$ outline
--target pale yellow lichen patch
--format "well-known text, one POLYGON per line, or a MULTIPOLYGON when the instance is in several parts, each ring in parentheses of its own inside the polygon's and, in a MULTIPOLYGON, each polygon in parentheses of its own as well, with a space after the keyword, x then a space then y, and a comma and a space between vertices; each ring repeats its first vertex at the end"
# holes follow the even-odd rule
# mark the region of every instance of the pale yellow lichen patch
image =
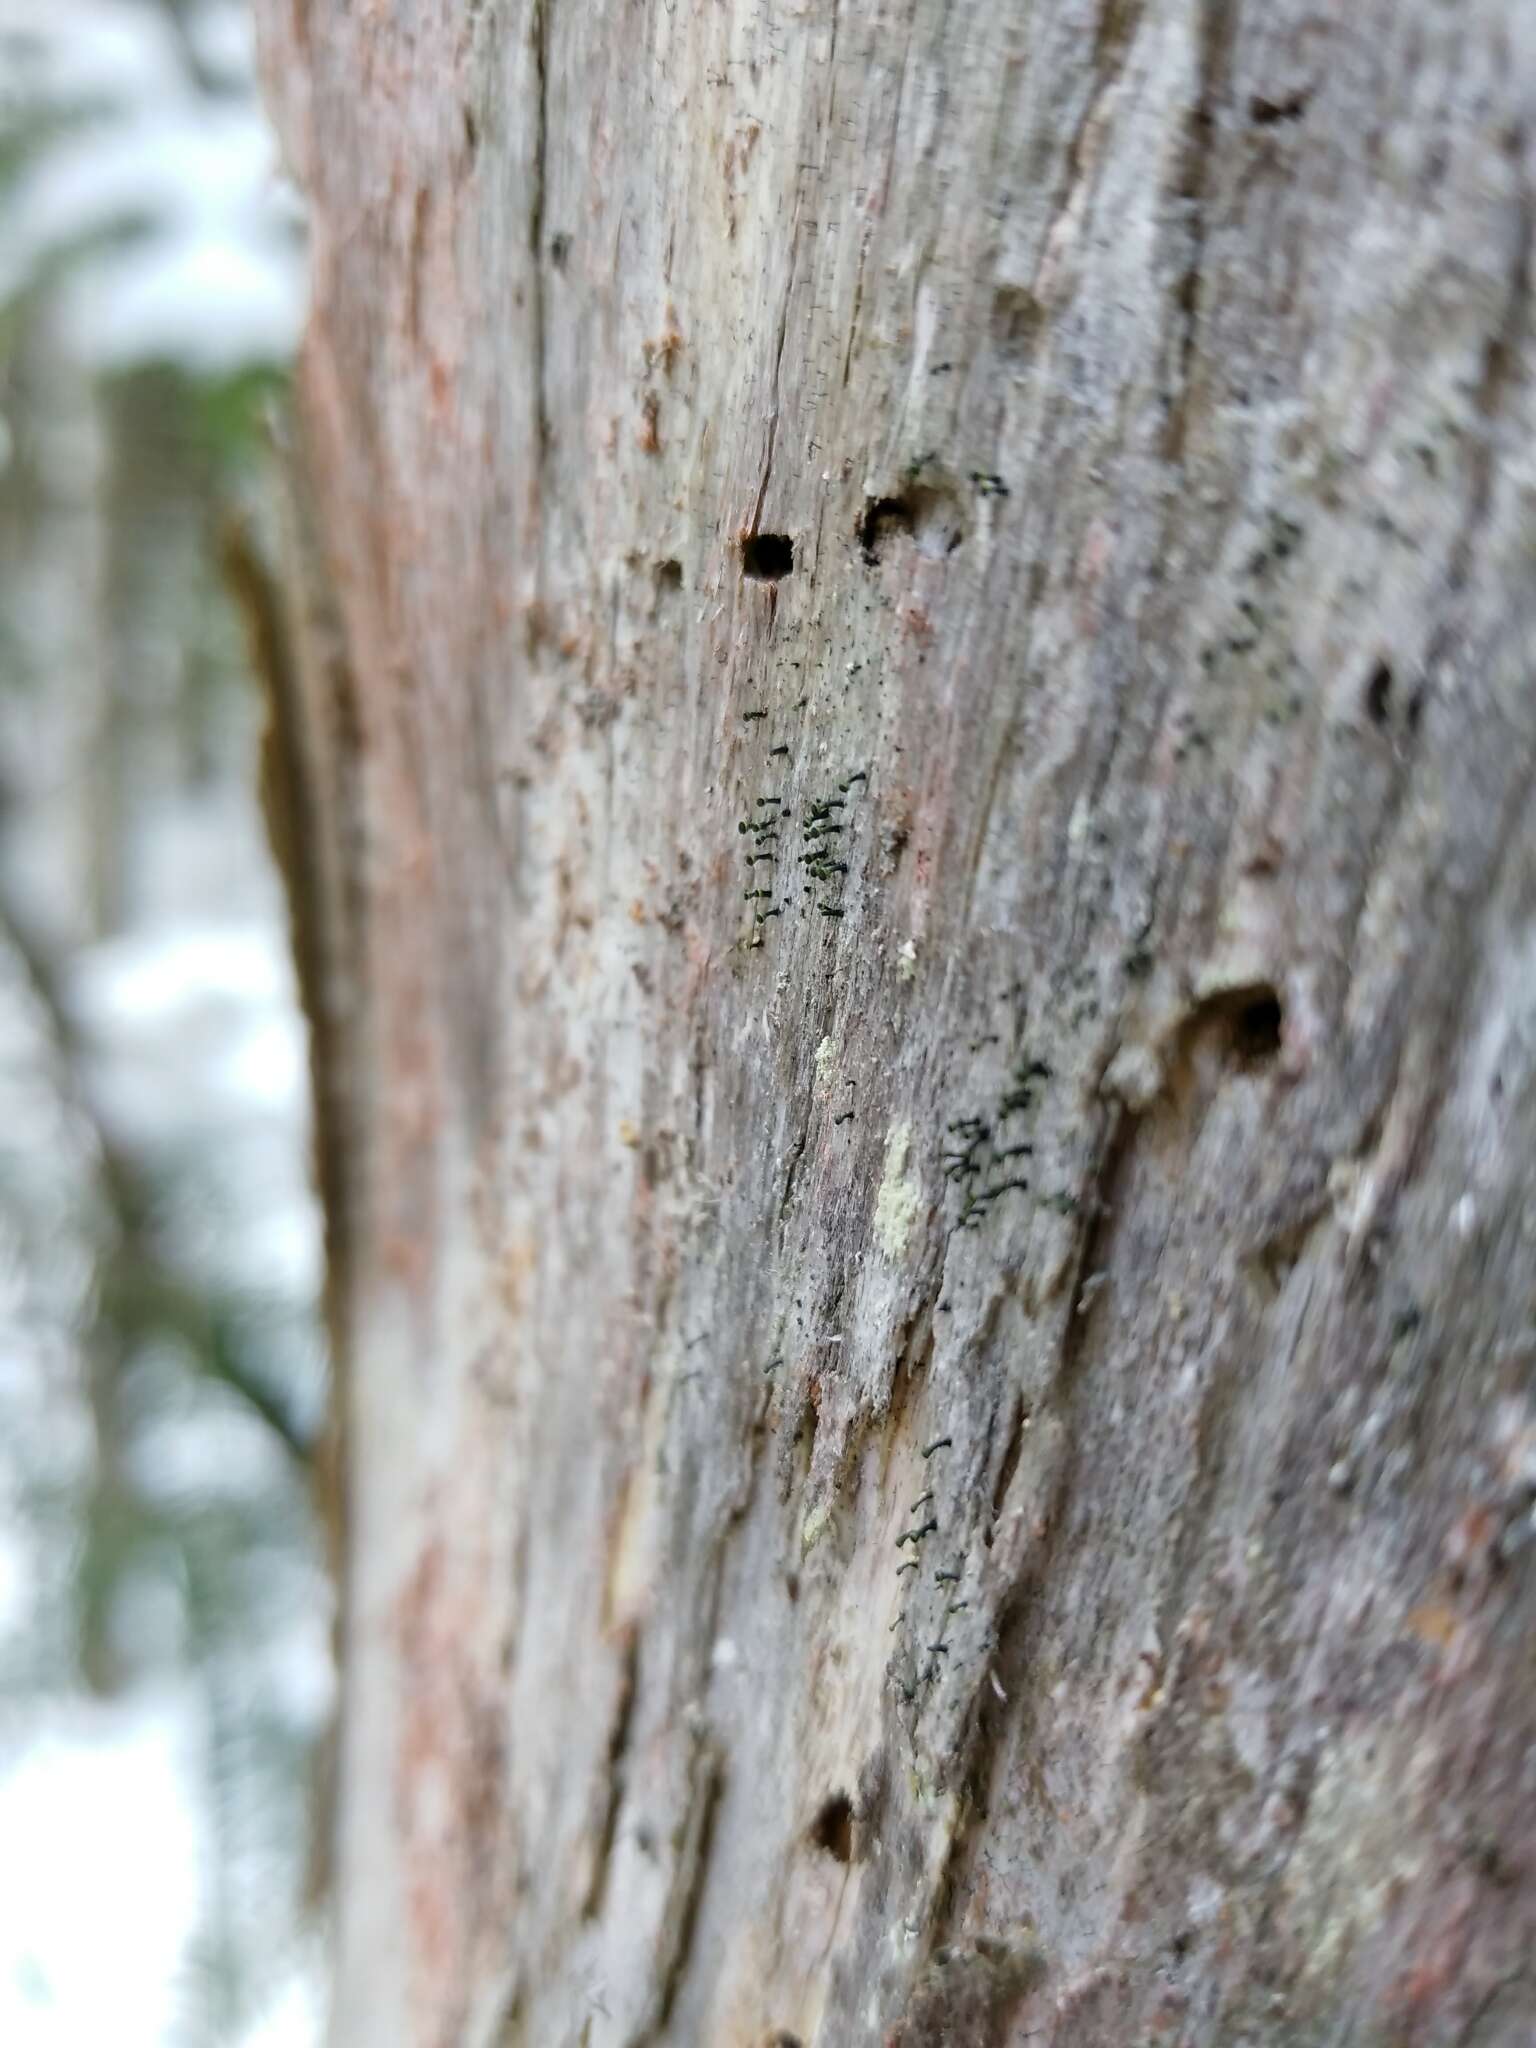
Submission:
POLYGON ((825 1093, 831 1085, 836 1057, 836 1048, 830 1036, 824 1036, 817 1047, 814 1056, 814 1064, 817 1090, 825 1093))
POLYGON ((922 1204, 923 1191, 920 1174, 907 1172, 912 1132, 911 1122, 903 1121, 893 1126, 887 1138, 883 1174, 876 1200, 874 1226, 876 1240, 887 1257, 895 1261, 904 1255, 922 1204))
POLYGON ((909 938, 904 943, 897 954, 897 977, 903 982, 911 982, 915 977, 917 966, 917 951, 914 941, 909 938))
POLYGON ((832 1512, 829 1505, 823 1504, 812 1510, 804 1522, 801 1535, 802 1555, 807 1555, 828 1532, 832 1522, 832 1512))
POLYGON ((1390 1919, 1394 1899, 1422 1880, 1426 1851, 1404 1819, 1412 1792, 1436 1767, 1428 1747, 1415 1754, 1398 1741, 1374 1746, 1357 1737, 1324 1750, 1286 1875, 1292 1921, 1304 1936, 1305 1978, 1330 1983, 1348 1955, 1358 1952, 1390 1919))

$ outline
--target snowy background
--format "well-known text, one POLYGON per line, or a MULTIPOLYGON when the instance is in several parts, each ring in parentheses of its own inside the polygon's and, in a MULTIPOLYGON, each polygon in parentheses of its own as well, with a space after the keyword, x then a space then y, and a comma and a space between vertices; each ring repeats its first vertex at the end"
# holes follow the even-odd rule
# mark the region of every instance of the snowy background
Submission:
POLYGON ((309 1459, 326 1401, 317 1308, 321 1239, 307 1171, 306 1057, 282 905, 253 794, 260 711, 215 543, 231 511, 264 533, 272 488, 266 433, 302 318, 303 224, 257 102, 247 11, 224 0, 0 0, 0 2042, 7 2048, 306 2048, 319 2037, 324 1881, 315 1861, 311 1782, 331 1703, 329 1601, 310 1504, 309 1459))

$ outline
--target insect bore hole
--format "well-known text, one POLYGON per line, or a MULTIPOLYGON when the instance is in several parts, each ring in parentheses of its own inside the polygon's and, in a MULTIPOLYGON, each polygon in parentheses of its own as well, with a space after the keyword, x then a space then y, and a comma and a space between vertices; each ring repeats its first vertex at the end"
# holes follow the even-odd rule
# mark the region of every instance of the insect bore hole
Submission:
POLYGON ((1367 713, 1373 724, 1381 726, 1386 724, 1390 711, 1393 677, 1391 666, 1383 659, 1376 662, 1367 681, 1365 696, 1367 713))
POLYGON ((755 533, 743 537, 741 545, 742 571, 745 579, 759 581, 778 581, 789 575, 794 568, 794 544, 789 534, 755 533))
POLYGON ((880 561, 886 542, 898 533, 912 534, 915 524, 914 509, 905 499, 897 497, 869 499, 855 531, 865 562, 872 565, 880 561))
POLYGON ((1283 1026, 1283 1009, 1278 994, 1273 988, 1265 987, 1248 992, 1234 1008, 1231 1021, 1233 1053, 1243 1063, 1250 1066, 1262 1064, 1273 1058, 1281 1049, 1283 1026))
POLYGON ((657 562, 655 569, 655 579, 658 591, 665 595, 681 590, 683 583, 683 572, 681 562, 671 557, 657 562))
POLYGON ((1273 97, 1257 94, 1251 96, 1248 105, 1249 118, 1256 126, 1271 126, 1299 121, 1305 114, 1310 96, 1306 90, 1296 90, 1281 97, 1273 97))
POLYGON ((900 494, 867 498, 854 533, 865 563, 873 567, 883 560, 898 539, 911 539, 919 553, 931 559, 941 559, 955 552, 965 536, 965 514, 958 493, 946 481, 914 485, 900 494))
POLYGON ((812 1844, 844 1866, 851 1862, 853 1848, 853 1807, 847 1794, 838 1793, 826 1799, 809 1831, 812 1844))

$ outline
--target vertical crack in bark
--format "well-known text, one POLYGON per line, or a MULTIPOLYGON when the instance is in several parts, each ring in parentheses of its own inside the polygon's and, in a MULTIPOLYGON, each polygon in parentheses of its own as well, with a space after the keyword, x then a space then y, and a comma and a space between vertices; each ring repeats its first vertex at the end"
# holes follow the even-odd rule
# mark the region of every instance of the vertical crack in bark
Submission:
POLYGON ((1054 1383, 1054 1398, 1070 1397, 1082 1355, 1085 1337, 1094 1317, 1092 1303, 1079 1305, 1082 1284, 1090 1277, 1113 1229, 1116 1209, 1133 1140, 1141 1120, 1120 1104, 1112 1104, 1098 1148, 1097 1162, 1084 1195, 1085 1222, 1077 1261, 1069 1277, 1066 1320, 1062 1332, 1054 1383))
POLYGON ((771 400, 764 464, 749 530, 753 535, 759 531, 763 507, 774 461, 780 406, 780 382, 782 362, 786 339, 790 304, 794 288, 799 229, 797 200, 797 216, 792 230, 789 257, 789 271, 781 312, 773 365, 771 400))
MULTIPOLYGON (((1080 1464, 1070 1413, 1077 1396, 1085 1332, 1095 1312, 1076 1313, 1077 1290, 1113 1236, 1116 1208, 1142 1119, 1120 1105, 1111 1104, 1102 1125, 1084 1195, 1084 1219, 1057 1341, 1057 1365, 1042 1398, 1029 1404, 1015 1387, 1007 1404, 1008 1436, 991 1494, 994 1526, 1029 1452, 1034 1530, 1021 1552, 1000 1560, 992 1611, 992 1648, 980 1664, 940 1762, 943 1780, 962 1793, 956 1820, 929 1881, 921 1918, 931 1936, 941 1939, 966 1892, 965 1881, 984 1820, 985 1793, 1001 1750, 1016 1729, 1014 1716, 996 1706, 1021 1690, 1016 1674, 1023 1657, 1020 1633, 1028 1611, 1054 1573, 1080 1464), (990 1675, 999 1665, 1012 1674, 1006 1693, 994 1693, 990 1675)), ((994 1410, 983 1466, 991 1465, 991 1438, 1001 1415, 994 1410)), ((985 1350, 987 1332, 977 1338, 978 1349, 985 1350)))
POLYGON ((527 2002, 525 1984, 519 1967, 511 1967, 502 1973, 493 1984, 480 2013, 470 2015, 463 2032, 465 2048, 523 2048, 526 2041, 527 2002))
POLYGON ((551 0, 534 0, 531 23, 536 89, 534 120, 534 159, 529 206, 529 238, 533 316, 533 385, 535 404, 535 434, 541 499, 551 438, 547 383, 547 298, 543 268, 543 249, 548 181, 549 118, 548 113, 550 21, 551 0))
POLYGON ((1219 108, 1229 89, 1232 48, 1236 33, 1236 9, 1231 0, 1196 0, 1196 92, 1188 119, 1182 164, 1176 194, 1187 210, 1187 260, 1175 291, 1177 366, 1162 449, 1168 461, 1182 466, 1187 442, 1207 236, 1207 214, 1219 108))
POLYGON ((639 1629, 631 1626, 624 1641, 618 1690, 611 1722, 605 1760, 606 1784, 601 1822, 587 1897, 583 1904, 584 1917, 593 1918, 602 1912, 624 1789, 624 1763, 630 1739, 638 1687, 639 1629))
POLYGON ((1106 97, 1119 81, 1134 28, 1141 12, 1140 0, 1105 0, 1095 30, 1092 65, 1096 80, 1084 113, 1073 134, 1067 151, 1062 194, 1054 214, 1058 218, 1070 209, 1084 166, 1087 144, 1106 97))
POLYGON ((810 1119, 809 1114, 790 1159, 778 1208, 778 1222, 781 1229, 790 1211, 795 1191, 797 1179, 809 1138, 810 1119))
MULTIPOLYGON (((1060 1334, 1056 1369, 1044 1400, 1029 1409, 1017 1398, 1010 1419, 1010 1438, 995 1487, 994 1517, 1002 1507, 1024 1456, 1026 1415, 1034 1429, 1032 1475, 1038 1489, 1034 1508, 1039 1533, 999 1583, 994 1611, 994 1649, 985 1669, 1019 1658, 1019 1631, 1032 1597, 1050 1582, 1080 1463, 1069 1413, 1076 1396, 1085 1334, 1096 1310, 1077 1313, 1077 1291, 1113 1233, 1114 1208, 1142 1120, 1118 1104, 1109 1111, 1084 1203, 1085 1221, 1060 1334)), ((1001 1748, 1015 1724, 1009 1713, 998 1714, 990 1687, 977 1676, 947 1765, 951 1781, 968 1788, 970 1800, 945 1852, 933 1895, 944 1909, 961 1895, 981 1814, 982 1798, 1001 1748)))
MULTIPOLYGON (((747 537, 755 537, 760 530, 762 512, 775 456, 780 407, 781 369, 787 333, 789 310, 794 288, 800 226, 799 213, 800 202, 798 192, 795 199, 795 215, 791 230, 787 279, 781 312, 772 373, 772 398, 762 474, 747 537)), ((768 613, 770 630, 777 613, 778 593, 775 581, 768 586, 768 613)))
POLYGON ((422 291, 432 198, 430 188, 424 184, 418 189, 414 202, 406 270, 406 292, 405 325, 407 336, 413 346, 419 348, 421 340, 422 291))
POLYGON ((1108 97, 1118 84, 1134 31, 1142 11, 1142 0, 1105 0, 1095 30, 1091 64, 1095 81, 1066 149, 1059 194, 1052 209, 1050 227, 1041 245, 1049 250, 1058 225, 1079 204, 1081 183, 1091 170, 1089 142, 1100 119, 1108 97))
POLYGON ((851 363, 856 343, 863 300, 865 268, 870 238, 867 226, 861 238, 853 301, 843 364, 842 383, 844 390, 848 388, 851 372, 851 363))
POLYGON ((1489 338, 1475 401, 1483 426, 1475 448, 1467 517, 1453 552, 1450 585, 1454 592, 1463 587, 1490 509, 1496 463, 1496 432, 1509 388, 1521 375, 1530 314, 1533 236, 1536 232, 1536 207, 1524 173, 1526 135, 1523 126, 1515 126, 1506 145, 1506 153, 1521 167, 1516 213, 1516 232, 1504 316, 1497 331, 1489 338))
POLYGON ((829 45, 828 52, 829 99, 826 128, 831 134, 836 112, 837 82, 837 55, 840 24, 841 0, 831 0, 829 45))
POLYGON ((630 2048, 646 2048, 661 2037, 669 2023, 689 1957, 708 1863, 715 1816, 724 1776, 722 1752, 708 1736, 699 1733, 690 1763, 687 1807, 679 1828, 673 1876, 654 1946, 653 1991, 646 2016, 630 2038, 630 2048))

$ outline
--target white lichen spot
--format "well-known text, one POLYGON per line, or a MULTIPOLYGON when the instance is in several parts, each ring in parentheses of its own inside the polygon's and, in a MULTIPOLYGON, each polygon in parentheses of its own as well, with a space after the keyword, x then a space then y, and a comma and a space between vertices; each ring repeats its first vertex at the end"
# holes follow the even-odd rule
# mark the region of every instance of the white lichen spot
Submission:
POLYGON ((899 950, 897 957, 897 972, 899 980, 908 984, 915 978, 917 966, 917 950, 913 940, 909 937, 899 950))
POLYGON ((836 1058, 836 1049, 830 1036, 824 1036, 815 1050, 814 1063, 817 1089, 824 1092, 830 1087, 836 1058))
POLYGON ((1342 1158, 1334 1161, 1329 1170, 1326 1186, 1336 1218, 1346 1233, 1352 1248, 1363 1241, 1373 1223, 1382 1191, 1382 1183, 1377 1173, 1356 1158, 1342 1158))
POLYGON ((888 1259, 897 1260, 904 1255, 922 1205, 922 1182, 919 1174, 907 1172, 912 1132, 911 1122, 903 1121, 893 1126, 887 1138, 883 1174, 876 1200, 874 1226, 877 1242, 888 1259))
POLYGON ((921 1931, 917 1923, 909 1918, 899 1918, 888 1923, 884 1939, 885 1945, 893 1955, 904 1956, 911 1951, 917 1940, 921 1931))
POLYGON ((1215 1881, 1203 1875, 1197 1875, 1191 1880, 1187 1893, 1187 1911, 1189 1919, 1197 1926, 1208 1926, 1217 1921, 1226 1902, 1227 1895, 1225 1889, 1215 1881))

